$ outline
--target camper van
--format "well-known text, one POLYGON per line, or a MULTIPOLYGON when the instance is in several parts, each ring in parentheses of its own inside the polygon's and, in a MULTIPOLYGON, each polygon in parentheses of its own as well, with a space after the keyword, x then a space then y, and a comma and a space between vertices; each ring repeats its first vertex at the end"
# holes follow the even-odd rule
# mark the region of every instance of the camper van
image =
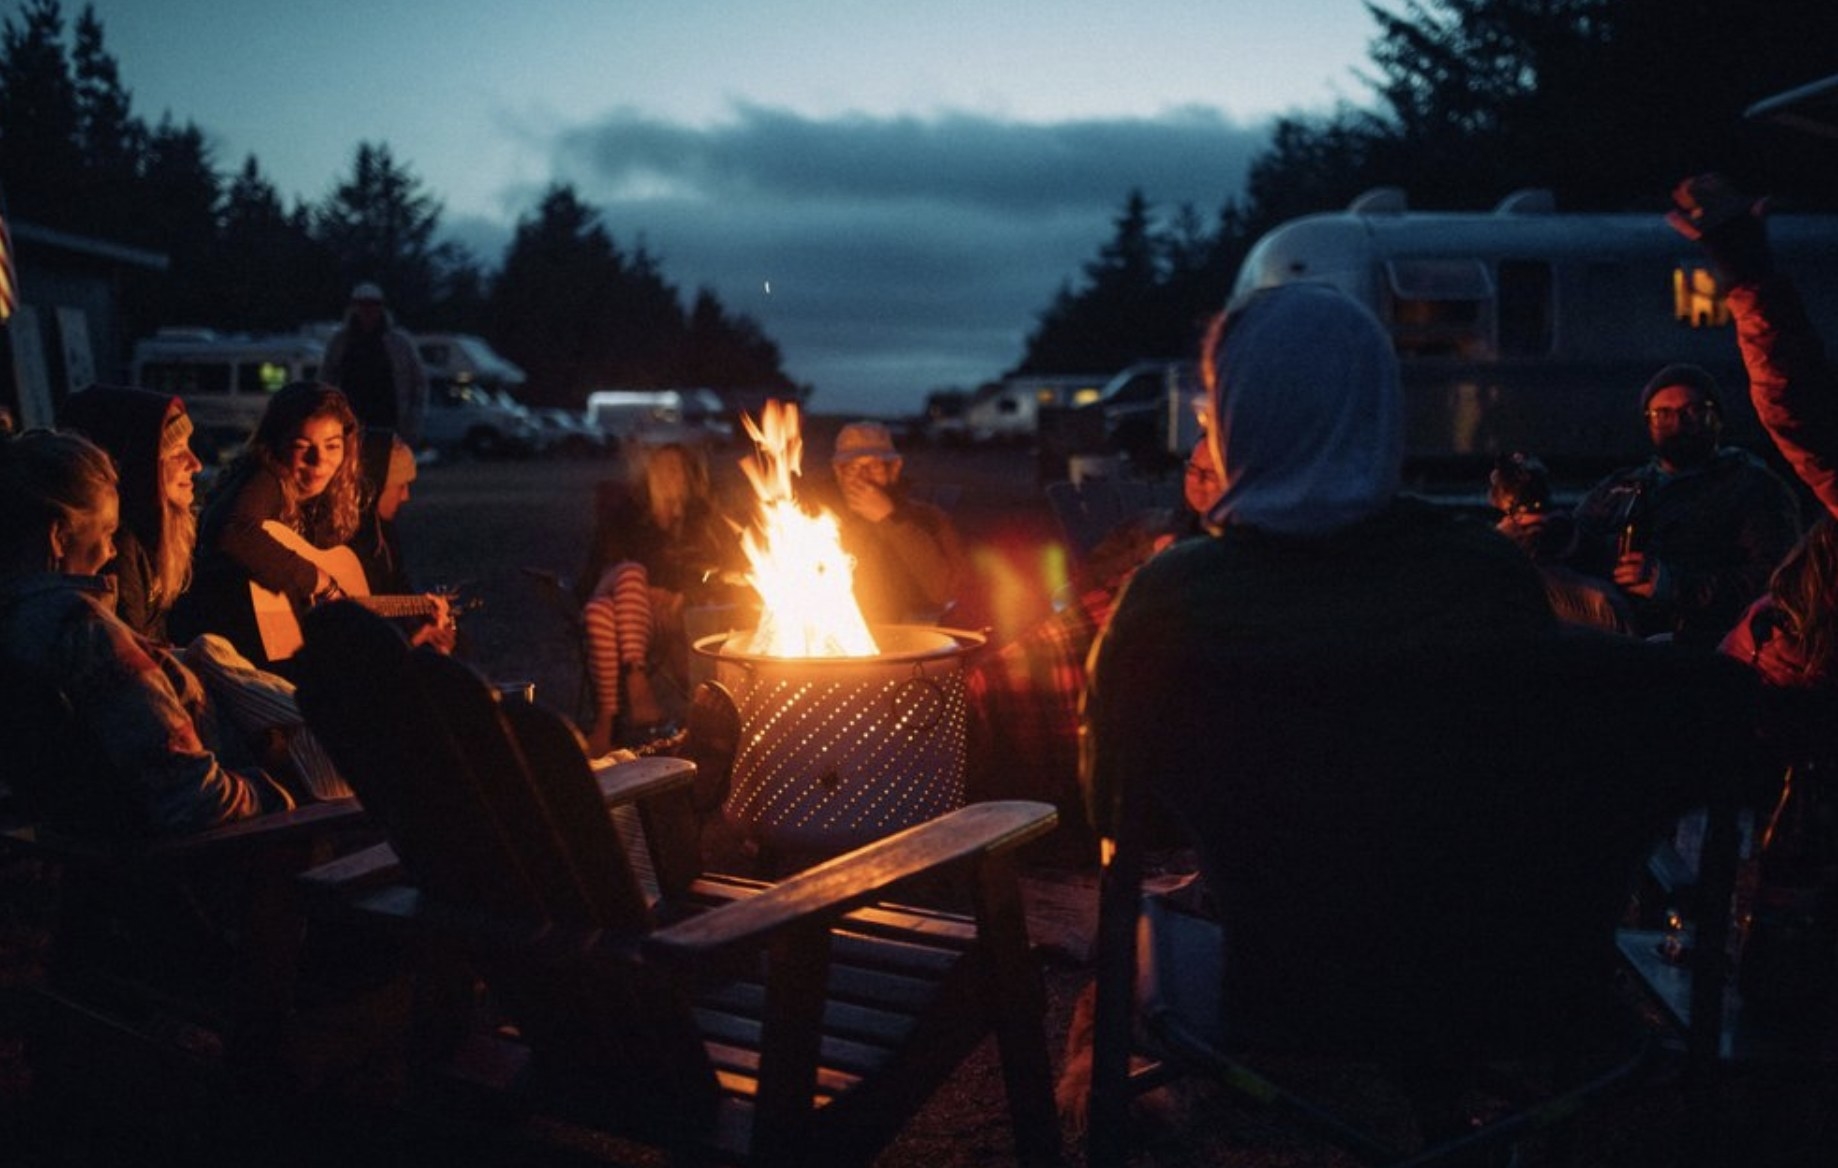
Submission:
POLYGON ((469 334, 419 334, 411 338, 428 377, 429 399, 423 422, 423 445, 440 450, 463 450, 475 457, 486 458, 533 453, 542 448, 542 429, 534 416, 515 396, 527 377, 522 369, 497 353, 483 338, 469 334))
POLYGON ((317 379, 324 341, 300 334, 257 336, 220 334, 208 329, 164 329, 135 345, 130 374, 134 385, 183 397, 195 428, 193 446, 208 465, 222 462, 239 450, 262 416, 270 396, 291 381, 317 379))
POLYGON ((710 446, 725 445, 733 440, 734 430, 721 397, 710 389, 600 389, 589 393, 585 413, 590 424, 618 441, 651 444, 674 442, 710 446))
MULTIPOLYGON (((1712 371, 1726 388, 1728 438, 1760 450, 1766 445, 1746 400, 1746 383, 1721 289, 1698 248, 1669 229, 1660 214, 1558 214, 1547 191, 1519 191, 1489 213, 1412 212, 1400 190, 1386 188, 1364 194, 1343 212, 1306 216, 1276 227, 1253 246, 1241 268, 1231 297, 1234 302, 1257 289, 1295 281, 1331 282, 1370 307, 1389 331, 1400 358, 1407 397, 1407 452, 1417 468, 1471 465, 1501 452, 1524 450, 1552 462, 1592 468, 1638 460, 1649 452, 1634 395, 1654 371, 1672 361, 1694 362, 1712 371)), ((1838 319, 1838 217, 1779 215, 1769 221, 1776 254, 1799 282, 1815 319, 1838 319)))
POLYGON ((1108 375, 1015 375, 980 388, 970 401, 964 415, 967 437, 974 443, 1009 442, 1031 442, 1037 437, 1041 407, 1078 406, 1098 399, 1108 375))

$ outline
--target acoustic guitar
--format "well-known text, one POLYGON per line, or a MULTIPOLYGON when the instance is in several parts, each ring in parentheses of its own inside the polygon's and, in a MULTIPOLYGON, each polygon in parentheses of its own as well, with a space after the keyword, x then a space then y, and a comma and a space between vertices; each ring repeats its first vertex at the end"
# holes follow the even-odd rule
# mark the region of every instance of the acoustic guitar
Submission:
MULTIPOLYGON (((336 581, 345 598, 353 600, 386 618, 434 617, 441 613, 441 606, 432 595, 372 595, 363 569, 353 549, 342 545, 328 549, 319 548, 282 523, 270 519, 262 524, 264 532, 288 549, 312 563, 336 581)), ((271 662, 291 658, 304 644, 298 615, 291 600, 285 594, 265 588, 252 580, 250 586, 252 606, 264 653, 271 662)), ((451 622, 456 606, 450 603, 446 606, 446 619, 451 622)))

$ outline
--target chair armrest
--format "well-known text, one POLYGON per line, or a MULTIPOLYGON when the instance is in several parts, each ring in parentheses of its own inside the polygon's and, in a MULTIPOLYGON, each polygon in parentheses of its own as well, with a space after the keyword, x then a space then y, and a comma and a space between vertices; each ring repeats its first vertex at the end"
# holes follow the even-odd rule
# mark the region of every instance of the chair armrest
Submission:
MULTIPOLYGON (((650 757, 616 763, 594 770, 602 797, 609 808, 650 798, 660 793, 685 788, 694 780, 695 766, 685 760, 669 757, 650 757)), ((312 895, 337 897, 402 879, 400 860, 386 841, 343 856, 301 873, 298 879, 312 895)))
POLYGON ((374 887, 400 879, 402 871, 399 859, 389 844, 384 841, 314 867, 300 874, 296 880, 313 895, 335 897, 374 887))
POLYGON ((353 799, 313 804, 303 808, 261 816, 186 835, 157 840, 140 847, 116 847, 59 833, 36 825, 17 826, 0 834, 3 846, 45 858, 73 862, 103 864, 179 864, 236 855, 316 839, 332 831, 359 826, 366 821, 363 807, 353 799))
POLYGON ((883 897, 888 888, 910 878, 977 857, 1003 852, 1046 834, 1057 823, 1057 811, 1049 804, 1026 801, 998 801, 973 804, 862 847, 808 869, 750 896, 661 928, 643 940, 645 955, 669 963, 688 964, 756 948, 776 932, 820 918, 836 918, 883 897))
POLYGON ((594 775, 605 803, 609 807, 638 802, 664 792, 689 786, 695 778, 696 768, 691 761, 667 756, 650 756, 594 767, 594 775))

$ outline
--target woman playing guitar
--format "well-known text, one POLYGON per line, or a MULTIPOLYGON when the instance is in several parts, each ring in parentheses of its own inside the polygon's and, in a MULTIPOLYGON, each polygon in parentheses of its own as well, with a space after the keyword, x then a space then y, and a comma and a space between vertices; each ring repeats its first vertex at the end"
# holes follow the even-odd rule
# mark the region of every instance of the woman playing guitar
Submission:
MULTIPOLYGON (((362 499, 357 420, 342 392, 327 385, 296 381, 276 392, 244 451, 212 494, 201 521, 194 586, 171 617, 175 632, 185 639, 205 631, 221 634, 254 663, 273 669, 297 648, 297 614, 315 603, 345 595, 367 596, 368 583, 345 545, 358 530, 362 499), (279 597, 283 601, 263 606, 263 596, 279 597)), ((430 613, 446 618, 445 598, 426 597, 430 613)))

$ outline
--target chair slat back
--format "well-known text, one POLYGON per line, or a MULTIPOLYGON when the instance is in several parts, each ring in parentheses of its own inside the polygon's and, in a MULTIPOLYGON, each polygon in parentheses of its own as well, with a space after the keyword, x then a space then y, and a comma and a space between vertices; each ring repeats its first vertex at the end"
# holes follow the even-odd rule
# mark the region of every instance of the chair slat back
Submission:
POLYGON ((516 718, 544 748, 540 760, 531 756, 498 692, 466 665, 436 653, 414 654, 410 670, 437 705, 449 729, 470 762, 485 797, 528 870, 552 920, 637 934, 651 927, 649 913, 577 736, 564 724, 522 701, 516 718))
POLYGON ((385 810, 374 809, 416 885, 453 920, 473 919, 471 956, 532 1053, 538 1093, 588 1091, 611 1120, 654 1139, 679 1138, 713 1120, 718 1085, 682 989, 636 958, 636 936, 648 927, 648 914, 587 762, 570 734, 571 766, 553 765, 558 753, 534 765, 511 730, 496 691, 469 667, 428 649, 410 650, 388 623, 355 606, 331 605, 309 613, 301 662, 300 704, 368 809, 375 798, 385 810))
POLYGON ((486 799, 470 761, 439 710, 410 669, 411 650, 398 631, 385 620, 350 601, 315 607, 302 622, 306 645, 297 656, 298 700, 306 718, 365 808, 382 827, 414 883, 425 892, 448 903, 477 906, 499 915, 541 918, 545 912, 523 858, 510 842, 486 799))

